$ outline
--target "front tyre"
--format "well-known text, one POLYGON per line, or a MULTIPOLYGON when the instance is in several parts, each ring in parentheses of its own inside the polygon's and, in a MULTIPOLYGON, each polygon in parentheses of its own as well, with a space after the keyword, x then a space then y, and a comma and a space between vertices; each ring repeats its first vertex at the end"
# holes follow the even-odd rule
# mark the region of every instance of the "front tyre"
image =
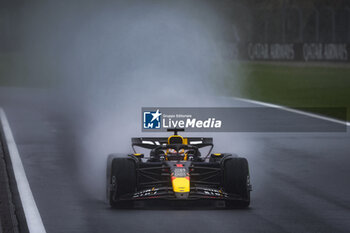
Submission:
POLYGON ((224 176, 223 185, 226 192, 232 194, 236 194, 242 198, 238 200, 225 200, 226 208, 247 208, 250 203, 250 181, 248 163, 247 159, 243 158, 229 158, 224 163, 224 176))
POLYGON ((107 183, 108 201, 111 207, 116 208, 129 208, 133 207, 133 201, 127 200, 123 200, 122 197, 127 194, 132 194, 136 189, 136 170, 135 161, 131 159, 127 158, 113 158, 109 165, 110 167, 108 172, 107 183))

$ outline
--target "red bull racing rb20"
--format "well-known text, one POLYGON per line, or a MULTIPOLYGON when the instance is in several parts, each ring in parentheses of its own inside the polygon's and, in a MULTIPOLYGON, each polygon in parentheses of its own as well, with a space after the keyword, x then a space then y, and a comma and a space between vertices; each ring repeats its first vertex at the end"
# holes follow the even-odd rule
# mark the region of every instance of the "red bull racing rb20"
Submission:
POLYGON ((132 208, 134 202, 140 200, 152 200, 156 199, 171 200, 224 200, 226 208, 244 208, 249 207, 251 186, 247 159, 239 157, 235 155, 226 153, 219 153, 211 154, 213 147, 213 138, 191 137, 186 138, 178 135, 178 131, 183 131, 183 129, 167 129, 175 133, 169 137, 154 137, 132 138, 132 147, 135 152, 123 157, 117 154, 112 154, 108 157, 107 170, 107 199, 110 205, 114 208, 132 208), (137 153, 136 148, 140 148, 149 149, 149 155, 137 153), (200 149, 208 147, 209 151, 206 156, 201 156, 200 149))

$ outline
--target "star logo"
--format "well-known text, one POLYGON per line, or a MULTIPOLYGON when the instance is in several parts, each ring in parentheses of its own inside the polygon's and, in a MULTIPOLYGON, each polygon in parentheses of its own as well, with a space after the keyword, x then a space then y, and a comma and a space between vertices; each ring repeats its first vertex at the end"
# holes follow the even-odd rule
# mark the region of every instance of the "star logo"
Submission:
POLYGON ((153 117, 151 121, 152 122, 155 120, 159 121, 159 116, 160 116, 163 114, 159 112, 159 109, 156 109, 158 110, 154 113, 151 113, 153 117))

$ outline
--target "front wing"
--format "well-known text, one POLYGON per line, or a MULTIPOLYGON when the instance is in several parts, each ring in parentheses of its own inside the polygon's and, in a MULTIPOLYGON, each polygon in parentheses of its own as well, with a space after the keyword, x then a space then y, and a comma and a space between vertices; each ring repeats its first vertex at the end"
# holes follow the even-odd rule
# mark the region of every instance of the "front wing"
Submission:
POLYGON ((224 192, 221 190, 203 187, 191 187, 190 192, 188 198, 182 199, 176 198, 174 191, 171 187, 159 187, 161 188, 144 189, 146 190, 139 191, 132 194, 128 194, 120 198, 122 200, 152 200, 156 199, 169 200, 198 200, 202 199, 219 200, 244 200, 242 197, 236 194, 231 194, 224 192))

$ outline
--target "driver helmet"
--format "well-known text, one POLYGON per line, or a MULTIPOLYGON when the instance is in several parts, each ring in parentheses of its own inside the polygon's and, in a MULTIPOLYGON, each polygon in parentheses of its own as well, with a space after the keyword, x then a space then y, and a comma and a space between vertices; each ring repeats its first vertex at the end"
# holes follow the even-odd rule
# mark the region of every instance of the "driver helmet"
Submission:
MULTIPOLYGON (((184 140, 182 136, 178 135, 173 135, 168 138, 168 144, 183 144, 184 140)), ((187 157, 187 156, 184 149, 181 149, 181 150, 177 152, 175 149, 170 148, 166 150, 167 159, 169 159, 168 155, 175 154, 179 154, 184 157, 183 158, 185 161, 187 157)))

